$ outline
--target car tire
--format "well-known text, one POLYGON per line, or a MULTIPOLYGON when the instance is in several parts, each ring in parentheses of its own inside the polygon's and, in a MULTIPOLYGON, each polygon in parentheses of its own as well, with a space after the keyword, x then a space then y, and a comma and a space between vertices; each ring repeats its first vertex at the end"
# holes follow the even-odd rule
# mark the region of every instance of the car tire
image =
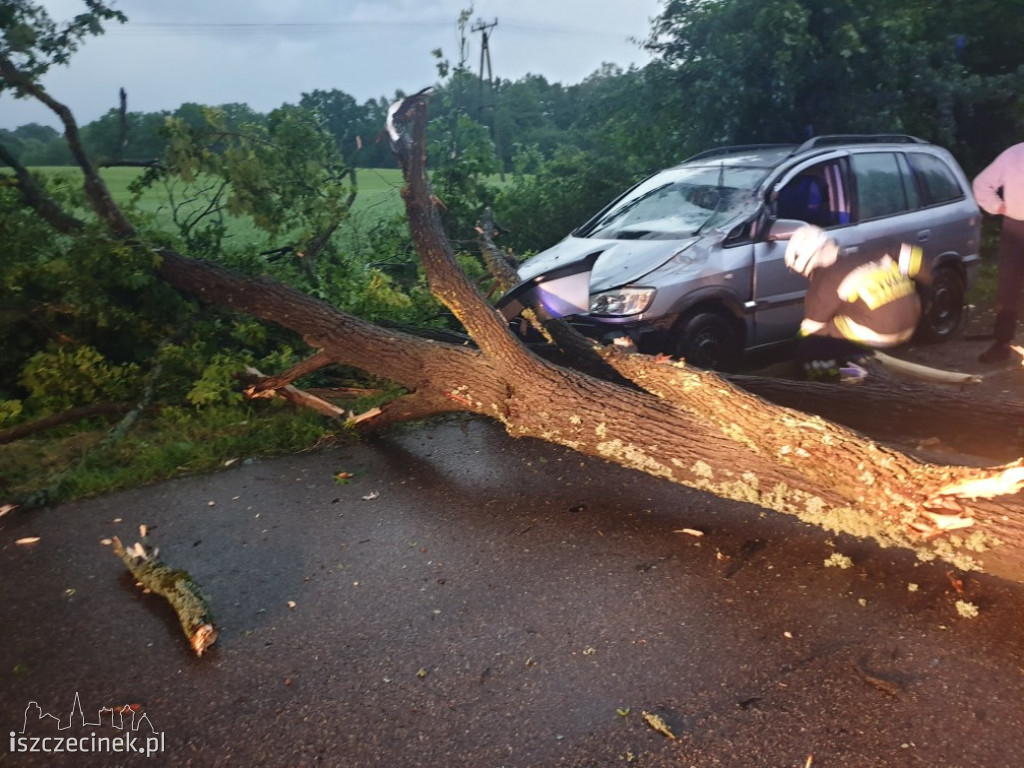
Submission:
POLYGON ((740 351, 736 333, 728 320, 721 315, 713 312, 700 312, 683 320, 679 325, 674 354, 695 367, 723 372, 734 372, 739 367, 740 351))
POLYGON ((960 328, 963 318, 966 287, 963 279, 956 269, 949 267, 940 267, 934 273, 932 283, 922 293, 922 314, 917 333, 919 340, 930 342, 944 341, 953 337, 960 328))

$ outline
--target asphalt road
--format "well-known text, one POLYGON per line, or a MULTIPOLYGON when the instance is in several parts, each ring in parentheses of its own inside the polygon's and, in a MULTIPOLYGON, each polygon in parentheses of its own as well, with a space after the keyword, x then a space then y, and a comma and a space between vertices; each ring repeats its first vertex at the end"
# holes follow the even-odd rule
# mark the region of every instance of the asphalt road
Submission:
POLYGON ((752 506, 724 501, 534 441, 512 440, 486 421, 448 421, 360 445, 232 467, 221 472, 0 520, 0 707, 0 765, 406 766, 900 766, 1017 768, 1024 756, 1024 588, 841 537, 752 506), (166 561, 186 569, 206 588, 222 631, 216 646, 197 660, 163 599, 141 593, 104 540, 116 535, 130 544, 144 522, 166 561), (109 746, 121 731, 91 725, 102 706, 137 704, 135 748, 146 748, 143 736, 163 739, 154 755, 11 753, 34 738, 87 737, 84 747, 109 746), (64 731, 39 712, 69 720, 77 693, 83 710, 64 731), (672 737, 653 728, 643 713, 660 717, 672 737), (346 485, 335 481, 338 471, 355 474, 346 485))

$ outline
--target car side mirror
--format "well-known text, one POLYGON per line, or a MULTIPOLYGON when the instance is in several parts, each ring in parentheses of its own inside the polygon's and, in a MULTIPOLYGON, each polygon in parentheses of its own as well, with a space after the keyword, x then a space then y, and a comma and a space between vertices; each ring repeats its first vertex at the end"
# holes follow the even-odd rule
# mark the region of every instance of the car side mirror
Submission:
POLYGON ((789 240, 798 229, 806 225, 806 222, 794 219, 778 219, 773 222, 767 234, 767 240, 772 241, 784 241, 789 240))

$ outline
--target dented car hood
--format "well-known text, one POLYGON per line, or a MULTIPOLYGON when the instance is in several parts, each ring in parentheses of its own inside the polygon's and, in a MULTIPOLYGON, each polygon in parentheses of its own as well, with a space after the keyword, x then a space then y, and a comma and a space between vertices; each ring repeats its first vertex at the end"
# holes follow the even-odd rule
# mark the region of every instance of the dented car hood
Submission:
POLYGON ((636 281, 661 266, 678 253, 692 246, 700 237, 666 240, 621 240, 586 238, 570 237, 530 259, 519 268, 518 274, 521 281, 526 282, 557 269, 564 268, 598 254, 590 275, 590 291, 595 293, 620 287, 636 281))

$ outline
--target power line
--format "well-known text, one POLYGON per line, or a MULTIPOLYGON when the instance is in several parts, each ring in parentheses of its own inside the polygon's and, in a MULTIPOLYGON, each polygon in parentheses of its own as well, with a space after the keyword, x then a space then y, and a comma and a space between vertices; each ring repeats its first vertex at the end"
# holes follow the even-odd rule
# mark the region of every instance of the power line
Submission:
MULTIPOLYGON (((451 25, 449 21, 421 21, 366 20, 358 21, 248 22, 130 22, 125 25, 108 26, 106 30, 108 34, 161 33, 174 34, 232 32, 250 33, 279 31, 330 32, 342 29, 375 28, 431 28, 444 29, 451 25)), ((578 28, 562 26, 507 22, 505 26, 518 32, 539 33, 579 37, 589 37, 622 38, 622 33, 588 28, 578 28)), ((480 31, 475 24, 472 31, 480 31)))
POLYGON ((448 24, 439 22, 427 22, 361 21, 359 22, 285 22, 263 23, 234 22, 192 23, 164 22, 139 22, 117 27, 111 27, 106 31, 116 34, 154 33, 159 34, 215 34, 224 32, 241 33, 283 32, 309 32, 331 33, 345 29, 372 28, 446 28, 448 24))

